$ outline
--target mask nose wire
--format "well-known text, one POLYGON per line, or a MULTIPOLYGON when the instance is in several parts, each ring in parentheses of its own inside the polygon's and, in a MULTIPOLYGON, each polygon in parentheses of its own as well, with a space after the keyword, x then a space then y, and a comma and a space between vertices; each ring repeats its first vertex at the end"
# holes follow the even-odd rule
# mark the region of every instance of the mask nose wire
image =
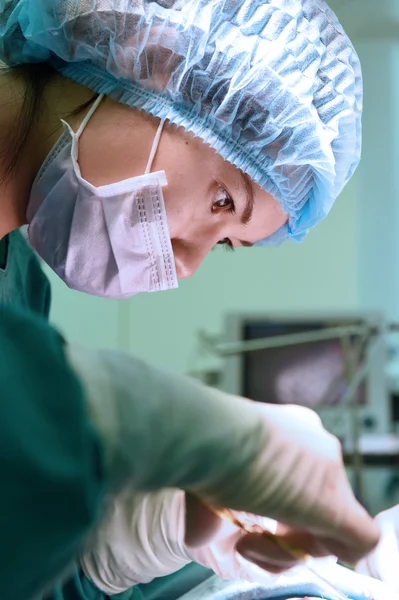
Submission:
POLYGON ((149 174, 159 145, 160 139, 165 121, 161 120, 156 133, 152 146, 150 154, 146 168, 144 174, 149 174))

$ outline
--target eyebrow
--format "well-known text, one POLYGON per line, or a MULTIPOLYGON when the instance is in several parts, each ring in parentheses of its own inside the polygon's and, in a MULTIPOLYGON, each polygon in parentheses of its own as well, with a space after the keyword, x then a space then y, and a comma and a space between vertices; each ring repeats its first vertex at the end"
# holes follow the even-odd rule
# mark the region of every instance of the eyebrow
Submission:
MULTIPOLYGON (((240 220, 243 225, 247 225, 251 219, 253 214, 254 206, 255 202, 254 197, 254 193, 252 184, 251 180, 247 174, 241 171, 240 173, 245 190, 246 194, 246 205, 243 212, 240 220)), ((251 243, 239 239, 241 246, 250 247, 254 245, 251 243)))
POLYGON ((246 205, 241 217, 241 222, 243 225, 247 225, 251 219, 253 214, 254 206, 255 203, 254 198, 254 193, 252 183, 248 175, 240 170, 240 173, 245 190, 246 194, 246 205))

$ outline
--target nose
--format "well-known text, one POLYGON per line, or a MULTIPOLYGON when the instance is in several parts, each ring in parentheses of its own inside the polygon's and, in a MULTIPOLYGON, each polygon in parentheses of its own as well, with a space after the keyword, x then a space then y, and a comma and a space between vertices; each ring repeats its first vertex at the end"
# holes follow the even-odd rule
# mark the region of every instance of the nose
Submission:
POLYGON ((178 279, 184 279, 193 275, 214 245, 210 243, 194 244, 190 244, 184 241, 177 239, 172 239, 172 244, 174 256, 176 271, 178 279))

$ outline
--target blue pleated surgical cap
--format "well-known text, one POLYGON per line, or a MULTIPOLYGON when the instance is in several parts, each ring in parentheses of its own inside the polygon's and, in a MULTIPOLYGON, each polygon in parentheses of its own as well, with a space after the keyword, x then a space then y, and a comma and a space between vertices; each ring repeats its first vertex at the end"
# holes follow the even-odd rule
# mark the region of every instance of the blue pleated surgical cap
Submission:
POLYGON ((362 94, 361 72, 358 57, 336 17, 323 0, 0 0, 0 57, 9 65, 47 61, 63 74, 97 92, 106 94, 120 102, 143 109, 154 116, 169 120, 198 136, 224 158, 248 174, 254 182, 277 199, 289 217, 288 225, 260 244, 277 243, 287 238, 299 240, 328 213, 334 201, 353 173, 360 158, 362 94))

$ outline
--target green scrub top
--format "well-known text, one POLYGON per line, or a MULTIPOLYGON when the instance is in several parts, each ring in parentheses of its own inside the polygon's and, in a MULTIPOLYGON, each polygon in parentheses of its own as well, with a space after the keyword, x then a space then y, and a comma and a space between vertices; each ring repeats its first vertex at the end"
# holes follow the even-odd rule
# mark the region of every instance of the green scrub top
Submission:
MULTIPOLYGON (((3 411, 0 420, 0 465, 2 476, 2 490, 0 496, 0 570, 2 578, 1 600, 107 600, 108 596, 100 591, 87 579, 72 559, 78 555, 85 537, 97 519, 104 486, 100 444, 86 417, 83 394, 80 383, 70 369, 64 355, 62 337, 47 324, 51 300, 50 287, 36 257, 19 232, 14 232, 0 240, 0 394, 3 411), (53 582, 67 566, 63 585, 50 585, 46 594, 41 593, 43 582, 53 582)), ((173 600, 209 577, 212 572, 192 563, 174 575, 155 580, 147 585, 137 586, 121 594, 112 596, 112 600, 173 600)))
POLYGON ((19 232, 14 232, 0 241, 0 399, 1 405, 0 430, 0 470, 2 477, 0 500, 0 548, 1 600, 35 600, 42 597, 43 585, 59 578, 61 573, 72 573, 74 557, 78 554, 89 531, 97 520, 105 482, 100 443, 87 418, 82 387, 66 360, 63 339, 47 322, 50 304, 50 286, 35 256, 19 232))

